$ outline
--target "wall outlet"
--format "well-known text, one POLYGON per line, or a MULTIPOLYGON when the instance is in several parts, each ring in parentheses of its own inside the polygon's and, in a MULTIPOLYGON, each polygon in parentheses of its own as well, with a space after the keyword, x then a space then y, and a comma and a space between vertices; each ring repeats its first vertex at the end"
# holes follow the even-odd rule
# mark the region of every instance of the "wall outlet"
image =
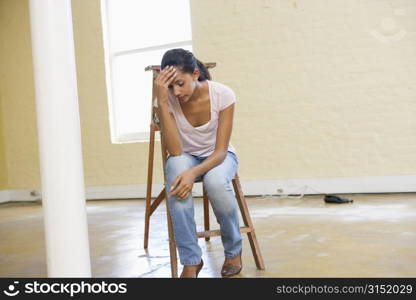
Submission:
POLYGON ((277 191, 277 193, 282 194, 284 191, 284 189, 282 188, 278 188, 277 191))
POLYGON ((38 191, 34 190, 33 189, 30 193, 30 196, 35 197, 39 196, 39 195, 38 191))

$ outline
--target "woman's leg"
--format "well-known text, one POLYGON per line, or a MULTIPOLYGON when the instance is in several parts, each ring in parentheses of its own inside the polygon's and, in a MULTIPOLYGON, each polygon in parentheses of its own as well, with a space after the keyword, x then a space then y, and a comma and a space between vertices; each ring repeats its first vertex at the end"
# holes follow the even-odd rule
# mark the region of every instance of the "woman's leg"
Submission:
POLYGON ((242 240, 239 223, 238 207, 236 199, 231 186, 231 181, 235 176, 238 166, 238 160, 234 153, 227 152, 227 155, 223 162, 206 173, 203 177, 203 183, 206 190, 218 223, 220 224, 221 230, 221 237, 224 247, 225 257, 228 258, 234 257, 241 252, 242 244, 242 240))
MULTIPOLYGON (((168 198, 170 212, 172 219, 175 238, 179 254, 181 264, 186 265, 195 265, 199 264, 201 260, 202 252, 198 244, 197 232, 194 217, 194 208, 192 194, 189 194, 186 199, 181 199, 175 195, 168 198)), ((166 162, 166 191, 169 195, 171 188, 171 186, 176 177, 185 171, 199 164, 198 160, 189 154, 184 152, 182 155, 174 156, 169 157, 166 162)))

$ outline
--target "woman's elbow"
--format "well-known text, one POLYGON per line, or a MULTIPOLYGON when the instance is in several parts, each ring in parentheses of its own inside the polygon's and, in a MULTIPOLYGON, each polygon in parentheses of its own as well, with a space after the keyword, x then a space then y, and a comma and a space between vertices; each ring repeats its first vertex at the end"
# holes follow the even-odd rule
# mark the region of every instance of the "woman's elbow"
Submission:
POLYGON ((169 152, 171 156, 178 156, 182 155, 183 152, 169 152))
POLYGON ((173 156, 178 156, 182 155, 183 151, 182 152, 182 148, 175 148, 173 149, 168 149, 169 154, 173 156))
POLYGON ((227 155, 228 150, 219 150, 215 151, 217 152, 219 157, 220 157, 221 162, 224 161, 227 155))

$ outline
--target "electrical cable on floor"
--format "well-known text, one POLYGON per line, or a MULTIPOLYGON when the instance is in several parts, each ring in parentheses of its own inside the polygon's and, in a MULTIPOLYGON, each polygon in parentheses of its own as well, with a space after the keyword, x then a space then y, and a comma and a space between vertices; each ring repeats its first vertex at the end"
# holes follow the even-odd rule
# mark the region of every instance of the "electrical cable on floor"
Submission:
MULTIPOLYGON (((307 189, 309 188, 313 190, 319 194, 323 194, 324 196, 323 200, 327 203, 334 203, 338 204, 345 203, 352 203, 353 201, 352 199, 344 198, 346 197, 341 197, 336 195, 330 194, 325 193, 317 189, 307 185, 303 185, 303 190, 299 193, 295 193, 293 192, 285 194, 281 193, 277 194, 276 197, 279 198, 299 199, 303 198, 307 189)), ((269 197, 272 195, 265 195, 267 196, 263 196, 263 199, 271 198, 269 197)), ((298 187, 302 189, 302 186, 298 187)))
POLYGON ((308 185, 302 185, 304 186, 299 186, 292 191, 288 193, 284 193, 272 194, 264 194, 262 195, 262 199, 279 198, 299 199, 303 198, 308 188, 313 190, 319 194, 328 195, 328 194, 318 190, 308 185), (295 189, 302 189, 300 192, 295 189))
MULTIPOLYGON (((302 199, 304 196, 307 190, 310 189, 324 196, 323 200, 327 203, 352 203, 353 201, 352 199, 344 198, 334 195, 323 192, 311 186, 307 185, 305 185, 301 186, 295 187, 295 189, 288 193, 279 192, 280 190, 281 189, 277 189, 278 194, 263 194, 261 195, 262 199, 274 199, 278 198, 298 199, 302 199), (298 192, 297 189, 302 189, 298 192)), ((195 197, 195 196, 202 197, 194 191, 192 191, 192 196, 195 197)))

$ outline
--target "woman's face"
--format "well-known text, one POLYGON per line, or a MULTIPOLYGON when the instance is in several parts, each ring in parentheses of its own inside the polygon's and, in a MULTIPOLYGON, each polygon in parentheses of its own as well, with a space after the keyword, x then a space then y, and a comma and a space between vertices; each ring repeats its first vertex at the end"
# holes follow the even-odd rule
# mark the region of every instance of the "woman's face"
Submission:
POLYGON ((188 101, 194 92, 195 88, 195 82, 199 76, 199 70, 195 70, 193 74, 181 72, 176 66, 175 68, 177 72, 172 82, 169 87, 173 94, 180 102, 184 103, 188 101))

